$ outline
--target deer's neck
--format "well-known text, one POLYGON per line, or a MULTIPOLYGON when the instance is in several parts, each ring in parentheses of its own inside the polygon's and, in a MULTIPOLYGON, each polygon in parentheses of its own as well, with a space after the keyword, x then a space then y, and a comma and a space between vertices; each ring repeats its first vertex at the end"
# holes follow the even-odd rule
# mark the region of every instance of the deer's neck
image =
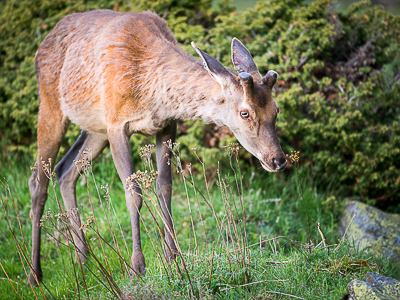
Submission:
POLYGON ((154 72, 162 72, 162 74, 158 74, 160 79, 153 82, 152 88, 150 90, 151 96, 158 104, 154 107, 157 111, 157 115, 163 119, 173 119, 177 120, 190 119, 201 119, 209 123, 215 123, 222 126, 226 123, 226 115, 225 102, 221 87, 218 83, 214 81, 200 63, 184 53, 182 55, 178 55, 175 59, 169 60, 158 66, 154 70, 154 72))

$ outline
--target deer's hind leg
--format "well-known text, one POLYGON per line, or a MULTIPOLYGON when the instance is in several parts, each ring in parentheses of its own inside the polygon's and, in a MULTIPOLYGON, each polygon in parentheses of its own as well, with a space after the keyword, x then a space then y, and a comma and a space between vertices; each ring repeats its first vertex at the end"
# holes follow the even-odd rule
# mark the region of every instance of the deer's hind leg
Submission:
POLYGON ((172 153, 164 143, 170 140, 174 143, 176 134, 176 122, 173 122, 156 135, 156 146, 157 166, 159 173, 157 184, 157 192, 161 205, 163 214, 165 233, 165 237, 169 247, 167 247, 167 255, 169 259, 175 254, 177 253, 177 248, 174 239, 175 238, 174 227, 172 219, 171 205, 172 189, 172 185, 171 166, 168 162, 172 155, 172 153))
POLYGON ((69 124, 69 120, 63 115, 56 98, 51 89, 42 88, 40 92, 41 96, 41 100, 37 132, 38 154, 36 164, 37 168, 33 173, 29 181, 29 187, 31 195, 32 231, 32 269, 30 270, 29 281, 32 285, 38 285, 38 282, 42 280, 42 273, 40 261, 41 230, 39 226, 47 198, 47 191, 50 177, 49 176, 49 171, 51 174, 57 154, 65 132, 69 124), (49 165, 45 172, 41 162, 49 165))
POLYGON ((83 160, 90 162, 98 156, 108 144, 108 140, 106 135, 90 132, 82 131, 78 139, 63 158, 56 166, 55 171, 59 183, 60 189, 66 210, 71 213, 71 221, 73 228, 72 232, 75 246, 77 247, 78 254, 81 261, 84 261, 87 251, 85 238, 83 232, 80 228, 81 224, 78 210, 73 210, 77 208, 76 191, 76 184, 80 173, 84 165, 83 163, 77 163, 76 166, 74 161, 83 160))

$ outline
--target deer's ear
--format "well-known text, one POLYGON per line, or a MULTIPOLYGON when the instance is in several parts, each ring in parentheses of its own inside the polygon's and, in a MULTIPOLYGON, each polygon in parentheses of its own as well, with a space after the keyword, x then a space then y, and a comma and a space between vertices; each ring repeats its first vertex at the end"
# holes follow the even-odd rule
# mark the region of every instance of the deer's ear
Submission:
POLYGON ((233 76, 227 69, 214 58, 203 51, 193 42, 191 44, 193 48, 194 48, 201 58, 203 62, 204 68, 209 72, 210 76, 222 86, 226 85, 232 80, 233 76))
POLYGON ((261 81, 261 75, 258 70, 253 60, 251 55, 244 45, 236 38, 233 38, 232 43, 231 49, 232 51, 232 60, 235 70, 240 73, 244 73, 243 72, 251 74, 253 78, 257 81, 261 81))

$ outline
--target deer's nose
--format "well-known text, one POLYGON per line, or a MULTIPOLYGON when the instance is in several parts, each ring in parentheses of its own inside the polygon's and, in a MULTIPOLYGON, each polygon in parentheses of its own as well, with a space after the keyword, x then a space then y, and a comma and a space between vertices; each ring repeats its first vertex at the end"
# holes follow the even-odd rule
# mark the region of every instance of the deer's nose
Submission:
POLYGON ((274 162, 276 171, 279 171, 285 169, 286 165, 287 165, 287 161, 285 157, 280 157, 282 158, 274 158, 273 161, 274 162))

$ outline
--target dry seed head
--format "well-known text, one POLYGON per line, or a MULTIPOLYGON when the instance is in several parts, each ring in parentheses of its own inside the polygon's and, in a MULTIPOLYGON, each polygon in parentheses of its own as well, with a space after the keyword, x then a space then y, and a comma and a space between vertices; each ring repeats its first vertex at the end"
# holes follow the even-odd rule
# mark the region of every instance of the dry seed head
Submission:
POLYGON ((292 163, 298 163, 300 158, 299 155, 300 151, 291 151, 291 154, 290 155, 286 154, 286 156, 290 161, 292 163))
POLYGON ((159 174, 159 171, 157 171, 151 170, 148 174, 147 170, 143 172, 139 170, 138 171, 130 176, 126 179, 127 188, 130 192, 133 189, 134 185, 140 184, 146 189, 150 188, 152 183, 156 180, 159 174))
POLYGON ((90 215, 90 216, 87 217, 87 221, 85 225, 85 227, 88 227, 93 221, 94 217, 90 215))
POLYGON ((149 159, 151 158, 151 154, 152 150, 155 146, 152 144, 147 144, 149 145, 145 145, 145 146, 140 148, 139 156, 143 159, 144 158, 149 159))
POLYGON ((103 196, 107 202, 110 197, 110 193, 109 191, 108 182, 105 186, 101 185, 101 189, 105 192, 105 195, 103 196))
POLYGON ((172 144, 172 140, 170 139, 165 142, 162 143, 169 149, 172 150, 173 146, 172 144))
POLYGON ((240 149, 241 147, 237 144, 239 143, 231 143, 227 146, 222 147, 223 150, 225 150, 230 158, 233 157, 237 157, 240 149))
POLYGON ((90 148, 84 151, 81 150, 79 151, 81 158, 73 161, 75 165, 85 173, 89 171, 91 164, 92 157, 91 153, 92 149, 90 148))
POLYGON ((55 173, 51 171, 52 167, 51 166, 51 158, 49 158, 47 163, 44 161, 43 160, 41 161, 42 165, 42 169, 46 177, 51 180, 53 178, 55 178, 55 173))
POLYGON ((35 162, 33 166, 30 167, 31 171, 36 172, 37 166, 37 162, 35 162))

